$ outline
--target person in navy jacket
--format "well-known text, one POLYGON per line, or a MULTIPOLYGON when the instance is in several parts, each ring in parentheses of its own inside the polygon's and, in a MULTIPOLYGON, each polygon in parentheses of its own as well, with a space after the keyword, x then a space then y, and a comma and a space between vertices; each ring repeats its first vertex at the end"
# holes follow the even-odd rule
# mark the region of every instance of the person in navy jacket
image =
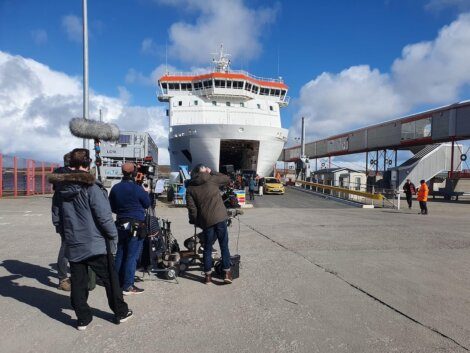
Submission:
POLYGON ((138 259, 143 243, 144 238, 139 236, 145 220, 146 210, 150 205, 150 199, 148 191, 134 182, 134 177, 136 169, 135 164, 127 162, 122 167, 123 178, 119 183, 113 186, 109 197, 112 211, 116 214, 116 224, 118 231, 118 243, 115 264, 116 270, 119 275, 119 279, 124 295, 138 294, 143 292, 143 289, 137 288, 134 284, 134 278, 138 259))

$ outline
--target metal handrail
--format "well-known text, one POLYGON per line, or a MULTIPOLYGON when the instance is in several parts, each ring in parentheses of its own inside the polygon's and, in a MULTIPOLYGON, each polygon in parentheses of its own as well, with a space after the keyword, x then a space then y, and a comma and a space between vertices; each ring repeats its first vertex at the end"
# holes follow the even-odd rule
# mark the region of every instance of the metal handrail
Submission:
POLYGON ((347 188, 318 183, 303 181, 299 180, 295 182, 305 185, 325 190, 329 190, 343 193, 348 194, 364 197, 375 200, 382 200, 386 198, 381 194, 379 193, 373 193, 361 191, 353 190, 347 188))

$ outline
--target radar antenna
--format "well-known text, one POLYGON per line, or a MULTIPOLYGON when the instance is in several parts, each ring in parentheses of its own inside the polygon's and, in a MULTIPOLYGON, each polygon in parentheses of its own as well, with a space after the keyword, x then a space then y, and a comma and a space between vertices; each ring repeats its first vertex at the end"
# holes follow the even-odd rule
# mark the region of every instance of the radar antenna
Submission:
POLYGON ((214 68, 215 72, 227 72, 229 71, 229 67, 231 62, 229 58, 230 54, 228 54, 224 53, 223 43, 220 46, 220 51, 217 53, 212 53, 213 56, 215 56, 212 61, 214 65, 214 68))

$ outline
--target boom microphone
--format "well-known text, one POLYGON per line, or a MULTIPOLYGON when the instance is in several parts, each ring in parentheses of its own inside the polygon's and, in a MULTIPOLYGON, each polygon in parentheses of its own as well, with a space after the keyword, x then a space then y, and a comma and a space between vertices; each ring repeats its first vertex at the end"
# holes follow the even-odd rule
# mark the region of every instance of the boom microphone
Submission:
POLYGON ((92 120, 80 118, 74 118, 70 120, 69 127, 71 133, 75 136, 80 138, 91 139, 98 139, 104 141, 118 141, 120 134, 120 130, 116 124, 101 122, 96 120, 92 120))

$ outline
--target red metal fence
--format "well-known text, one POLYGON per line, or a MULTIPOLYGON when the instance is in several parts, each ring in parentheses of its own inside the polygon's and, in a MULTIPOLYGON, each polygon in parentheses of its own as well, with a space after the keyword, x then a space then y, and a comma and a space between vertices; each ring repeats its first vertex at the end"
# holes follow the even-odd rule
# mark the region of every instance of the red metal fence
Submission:
POLYGON ((2 155, 0 152, 0 198, 3 197, 31 196, 32 195, 52 193, 52 186, 47 181, 47 174, 51 173, 56 168, 60 166, 58 163, 51 163, 21 158, 13 156, 2 155))

